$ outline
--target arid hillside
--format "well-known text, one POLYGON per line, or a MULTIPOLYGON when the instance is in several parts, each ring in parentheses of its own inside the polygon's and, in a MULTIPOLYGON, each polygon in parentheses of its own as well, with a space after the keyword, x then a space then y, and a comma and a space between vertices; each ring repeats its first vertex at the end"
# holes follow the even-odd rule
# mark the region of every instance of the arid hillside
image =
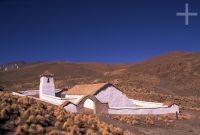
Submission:
POLYGON ((173 95, 188 96, 195 96, 199 97, 200 95, 200 61, 200 53, 193 53, 177 51, 178 52, 173 52, 159 56, 143 62, 130 66, 129 66, 123 74, 122 78, 127 77, 123 80, 128 80, 131 85, 132 83, 132 86, 136 86, 136 88, 146 88, 150 90, 150 91, 154 91, 160 93, 173 95))
POLYGON ((135 92, 154 93, 158 93, 176 96, 189 96, 200 97, 200 53, 193 53, 180 51, 176 51, 161 55, 139 63, 131 64, 116 64, 94 63, 83 63, 61 62, 49 62, 43 63, 29 64, 18 69, 10 71, 0 71, 0 86, 3 86, 5 90, 16 90, 38 89, 39 81, 39 76, 43 71, 48 70, 55 74, 56 87, 61 89, 70 87, 76 84, 83 83, 109 82, 113 83, 127 93, 135 92))

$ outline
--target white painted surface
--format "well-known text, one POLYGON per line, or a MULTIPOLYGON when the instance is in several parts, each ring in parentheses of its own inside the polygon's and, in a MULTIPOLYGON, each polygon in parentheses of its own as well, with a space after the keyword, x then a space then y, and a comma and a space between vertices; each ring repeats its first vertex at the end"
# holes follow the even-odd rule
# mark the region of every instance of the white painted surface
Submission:
POLYGON ((134 107, 136 106, 133 102, 129 100, 127 96, 117 89, 115 87, 111 86, 109 87, 108 87, 104 90, 101 91, 95 96, 100 102, 104 103, 108 103, 108 104, 110 108, 113 107, 134 107))
POLYGON ((26 96, 24 95, 16 92, 12 92, 12 95, 22 96, 26 96))
POLYGON ((162 114, 177 113, 175 112, 179 113, 179 107, 177 105, 173 105, 170 107, 160 107, 144 108, 146 107, 140 108, 142 107, 138 108, 139 107, 131 108, 109 108, 108 112, 110 113, 108 114, 162 114))
POLYGON ((85 95, 65 95, 65 98, 78 98, 79 99, 83 97, 85 95))
POLYGON ((93 101, 90 99, 86 99, 83 106, 86 108, 93 109, 95 108, 95 104, 94 101, 93 101))
POLYGON ((40 96, 43 94, 54 96, 55 96, 55 88, 54 81, 53 77, 50 77, 48 78, 44 76, 43 75, 40 79, 40 88, 39 86, 40 93, 39 91, 40 96))
POLYGON ((77 111, 77 109, 76 105, 69 103, 71 104, 69 104, 63 108, 67 111, 76 113, 77 111))
POLYGON ((29 90, 25 91, 18 91, 24 95, 29 96, 39 95, 37 94, 39 94, 39 90, 29 90))
POLYGON ((85 96, 83 95, 65 95, 65 98, 69 100, 67 101, 69 101, 75 104, 78 104, 80 100, 85 96))
POLYGON ((56 105, 60 105, 64 103, 64 102, 68 100, 64 98, 61 98, 49 95, 43 94, 40 96, 40 99, 46 102, 56 105))
POLYGON ((128 99, 138 106, 145 107, 167 107, 169 106, 162 104, 164 103, 152 102, 140 101, 138 100, 128 99))
MULTIPOLYGON (((28 90, 24 91, 19 91, 17 92, 24 94, 22 95, 30 96, 39 95, 39 90, 28 90)), ((55 93, 56 92, 62 91, 59 89, 55 89, 55 93)))
MULTIPOLYGON (((179 108, 177 105, 173 105, 170 107, 167 106, 162 103, 148 102, 130 99, 124 94, 113 86, 110 86, 101 91, 95 96, 100 102, 104 103, 108 103, 109 107, 108 112, 111 114, 161 114, 174 113, 178 112, 179 114, 179 108)), ((64 107, 67 111, 73 112, 77 112, 77 106, 73 104, 78 104, 79 102, 85 95, 65 95, 65 98, 55 97, 55 91, 54 79, 51 77, 49 77, 49 81, 48 83, 48 78, 44 76, 40 78, 40 91, 39 89, 40 100, 56 105, 60 105, 64 103, 66 101, 68 101, 73 102, 64 107)), ((14 92, 13 91, 13 95, 26 96, 36 95, 38 94, 38 90, 32 90, 28 91, 23 91, 22 94, 14 92)), ((87 99, 84 104, 84 107, 88 108, 93 109, 95 108, 95 104, 91 99, 87 99)))

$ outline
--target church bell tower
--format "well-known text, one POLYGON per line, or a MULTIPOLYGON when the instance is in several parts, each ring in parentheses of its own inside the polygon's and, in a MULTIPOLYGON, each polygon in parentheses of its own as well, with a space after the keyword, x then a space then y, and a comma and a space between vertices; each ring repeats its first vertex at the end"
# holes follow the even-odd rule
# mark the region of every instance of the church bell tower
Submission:
POLYGON ((40 99, 42 96, 43 95, 55 96, 55 91, 54 78, 53 78, 54 76, 55 75, 47 71, 45 71, 41 76, 40 74, 40 79, 39 94, 40 99))

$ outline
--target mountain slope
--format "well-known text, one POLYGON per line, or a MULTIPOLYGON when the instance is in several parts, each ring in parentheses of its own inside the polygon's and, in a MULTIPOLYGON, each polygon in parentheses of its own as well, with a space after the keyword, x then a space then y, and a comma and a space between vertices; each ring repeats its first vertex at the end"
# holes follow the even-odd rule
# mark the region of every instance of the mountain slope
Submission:
POLYGON ((0 73, 0 85, 4 87, 7 90, 19 90, 34 89, 38 89, 39 81, 39 76, 43 71, 48 70, 55 74, 56 86, 57 88, 61 88, 70 87, 78 83, 89 83, 106 82, 108 81, 115 84, 125 92, 128 93, 133 92, 146 92, 144 93, 154 92, 173 95, 186 96, 195 96, 200 97, 200 53, 192 53, 180 51, 172 52, 135 64, 115 64, 93 63, 83 63, 61 62, 50 62, 34 64, 30 64, 23 67, 17 70, 7 71, 8 72, 2 71, 0 73))
POLYGON ((26 65, 26 62, 22 61, 17 61, 8 63, 5 64, 1 64, 0 67, 0 71, 8 71, 18 69, 23 66, 26 65))
POLYGON ((174 95, 180 95, 185 96, 189 95, 196 96, 194 95, 200 96, 200 90, 199 92, 200 82, 200 53, 175 52, 171 52, 171 53, 166 54, 140 63, 131 67, 126 71, 129 73, 133 73, 130 75, 134 76, 138 76, 136 80, 137 83, 137 81, 141 81, 141 85, 149 87, 154 90, 163 92, 174 95))

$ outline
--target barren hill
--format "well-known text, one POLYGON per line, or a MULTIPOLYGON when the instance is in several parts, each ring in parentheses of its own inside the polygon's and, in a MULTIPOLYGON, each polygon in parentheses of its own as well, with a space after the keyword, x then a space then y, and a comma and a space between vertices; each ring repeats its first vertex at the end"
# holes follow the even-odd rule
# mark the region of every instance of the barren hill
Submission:
POLYGON ((43 63, 29 64, 20 68, 16 70, 8 71, 0 71, 0 86, 2 86, 7 90, 19 90, 34 89, 38 89, 39 80, 39 76, 43 71, 48 70, 55 74, 56 86, 59 88, 70 87, 78 83, 87 83, 106 82, 108 81, 113 83, 124 90, 127 94, 133 91, 150 93, 148 92, 154 92, 173 95, 186 96, 195 96, 200 97, 200 53, 193 53, 180 51, 176 51, 161 55, 139 63, 133 64, 116 64, 94 63, 84 63, 62 62, 49 62, 43 63))

